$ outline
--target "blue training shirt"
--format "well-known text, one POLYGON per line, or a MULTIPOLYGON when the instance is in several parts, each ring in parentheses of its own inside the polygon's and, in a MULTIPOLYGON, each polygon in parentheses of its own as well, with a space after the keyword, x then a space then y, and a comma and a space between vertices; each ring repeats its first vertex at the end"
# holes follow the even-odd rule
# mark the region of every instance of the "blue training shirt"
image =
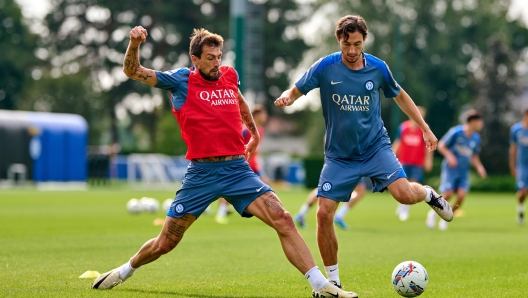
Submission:
POLYGON ((382 89, 385 97, 392 98, 400 94, 400 87, 393 77, 386 63, 378 58, 368 54, 363 53, 365 67, 359 70, 352 70, 342 62, 342 52, 336 52, 321 59, 314 63, 295 84, 302 94, 306 94, 313 89, 320 88, 322 109, 326 127, 326 135, 325 154, 328 158, 350 160, 365 160, 369 158, 377 151, 380 146, 390 144, 390 140, 381 117, 380 89, 382 89))
MULTIPOLYGON (((480 153, 480 149, 481 141, 480 136, 477 132, 473 132, 473 134, 469 137, 465 135, 463 129, 463 125, 459 125, 451 128, 441 139, 445 144, 447 148, 454 154, 457 159, 458 164, 456 170, 462 173, 467 173, 470 169, 472 156, 480 153)), ((441 167, 448 167, 446 159, 444 159, 441 167)))
POLYGON ((528 128, 523 128, 521 121, 513 125, 510 130, 510 143, 517 145, 516 166, 528 167, 528 128))

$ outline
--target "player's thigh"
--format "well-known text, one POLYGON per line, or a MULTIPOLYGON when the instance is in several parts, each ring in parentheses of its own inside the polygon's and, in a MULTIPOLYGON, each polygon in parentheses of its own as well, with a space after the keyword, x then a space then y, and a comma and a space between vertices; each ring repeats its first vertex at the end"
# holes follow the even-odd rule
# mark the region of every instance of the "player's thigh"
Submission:
POLYGON ((232 204, 236 211, 243 217, 251 217, 253 214, 246 209, 251 203, 264 194, 269 192, 273 193, 271 188, 260 179, 249 166, 247 162, 243 161, 243 162, 234 164, 223 169, 225 178, 221 180, 222 188, 219 194, 225 198, 228 202, 232 204))
POLYGON ((326 158, 325 163, 321 172, 318 187, 318 191, 317 196, 327 198, 339 202, 345 202, 349 201, 352 192, 359 182, 361 178, 360 168, 362 163, 337 160, 326 158))
POLYGON ((268 191, 258 197, 249 204, 246 208, 247 212, 248 212, 261 220, 268 225, 272 227, 276 227, 282 223, 286 221, 286 224, 293 224, 293 221, 291 219, 291 215, 284 208, 281 201, 276 194, 272 191, 268 191))
POLYGON ((409 181, 405 178, 401 178, 394 181, 387 186, 387 188, 393 197, 399 202, 403 204, 408 204, 415 203, 414 192, 409 181))
POLYGON ((174 218, 179 218, 186 214, 189 214, 198 218, 211 203, 219 197, 220 190, 220 186, 218 183, 218 177, 217 170, 213 168, 194 166, 191 165, 188 169, 182 182, 182 186, 177 192, 175 198, 167 212, 167 216, 174 218))

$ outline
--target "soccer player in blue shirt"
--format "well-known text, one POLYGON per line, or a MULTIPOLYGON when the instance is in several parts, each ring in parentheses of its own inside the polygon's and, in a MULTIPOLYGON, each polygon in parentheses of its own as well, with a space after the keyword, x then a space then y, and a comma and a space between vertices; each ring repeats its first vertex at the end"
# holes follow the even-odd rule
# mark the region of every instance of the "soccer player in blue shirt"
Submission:
POLYGON ((517 191, 516 195, 518 200, 518 224, 524 224, 524 203, 526 196, 528 193, 528 108, 523 109, 523 116, 522 120, 511 127, 510 134, 509 164, 511 173, 516 179, 517 191))
MULTIPOLYGON (((486 171, 479 158, 481 140, 479 134, 484 124, 482 117, 476 110, 470 110, 465 115, 466 123, 452 128, 443 136, 438 145, 438 151, 445 157, 442 163, 440 191, 447 202, 456 192, 457 200, 453 207, 453 212, 457 210, 461 205, 469 189, 469 176, 470 166, 473 165, 482 178, 486 178, 486 171)), ((436 220, 436 214, 433 212, 429 212, 426 221, 426 225, 430 228, 434 228, 436 220)), ((447 230, 447 222, 441 219, 439 223, 439 230, 447 230)))
POLYGON ((425 122, 412 99, 395 81, 385 62, 371 55, 362 52, 367 37, 368 29, 365 21, 361 16, 349 15, 338 20, 335 32, 340 51, 322 58, 311 66, 293 88, 286 90, 275 102, 275 106, 282 107, 291 105, 301 96, 316 88, 320 88, 322 109, 326 127, 325 164, 321 173, 318 187, 317 234, 318 245, 329 280, 340 286, 337 255, 338 244, 333 223, 334 215, 339 202, 348 201, 351 193, 362 177, 370 177, 373 184, 373 191, 381 192, 387 189, 398 202, 405 204, 414 204, 425 200, 441 217, 448 221, 452 221, 453 215, 450 205, 430 187, 408 181, 404 172, 391 147, 391 143, 381 117, 380 95, 382 90, 386 98, 393 98, 402 110, 422 129, 425 142, 429 151, 435 150, 438 140, 425 122))

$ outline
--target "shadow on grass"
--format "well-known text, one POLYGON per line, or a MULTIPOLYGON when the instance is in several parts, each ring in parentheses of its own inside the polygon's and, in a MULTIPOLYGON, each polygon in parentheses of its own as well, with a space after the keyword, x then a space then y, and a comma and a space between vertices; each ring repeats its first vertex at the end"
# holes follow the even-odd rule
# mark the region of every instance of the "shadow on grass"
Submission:
POLYGON ((220 298, 218 297, 227 298, 241 297, 254 298, 263 298, 269 296, 241 296, 239 295, 231 296, 223 294, 213 295, 215 294, 207 294, 189 293, 173 291, 157 291, 153 290, 131 289, 120 289, 120 291, 127 292, 142 294, 151 294, 159 296, 166 296, 185 297, 208 298, 220 298))

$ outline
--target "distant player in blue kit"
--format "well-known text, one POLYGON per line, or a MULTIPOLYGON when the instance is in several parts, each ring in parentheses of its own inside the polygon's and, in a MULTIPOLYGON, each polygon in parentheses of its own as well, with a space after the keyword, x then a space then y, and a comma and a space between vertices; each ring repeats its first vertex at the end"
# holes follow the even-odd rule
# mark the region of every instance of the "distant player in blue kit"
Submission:
MULTIPOLYGON (((478 133, 482 130, 484 123, 481 115, 474 110, 470 110, 465 115, 466 123, 452 128, 443 136, 439 143, 438 150, 445 158, 442 163, 440 192, 441 190, 443 196, 448 202, 452 195, 456 193, 457 200, 453 207, 453 213, 461 206, 470 187, 469 176, 470 166, 473 165, 482 179, 486 177, 486 171, 479 158, 481 139, 478 133)), ((429 211, 426 221, 426 225, 430 228, 434 228, 436 220, 436 214, 429 211)), ((438 229, 443 230, 447 230, 447 222, 441 218, 438 229)))
POLYGON ((528 193, 528 108, 523 109, 523 116, 522 120, 511 127, 510 134, 509 165, 511 173, 516 179, 517 191, 516 195, 518 200, 518 212, 517 219, 519 224, 524 224, 524 203, 526 196, 528 193))
POLYGON ((368 32, 367 24, 361 16, 348 15, 338 20, 335 32, 340 51, 321 58, 311 66, 294 87, 283 92, 275 102, 276 106, 283 107, 291 105, 301 96, 316 88, 320 88, 322 110, 326 127, 325 164, 321 173, 318 187, 317 234, 318 245, 329 280, 340 286, 337 255, 338 243, 333 222, 336 209, 340 202, 348 201, 351 193, 362 177, 370 177, 375 192, 381 192, 387 189, 398 202, 405 204, 414 204, 425 200, 441 217, 448 221, 452 221, 453 215, 450 205, 430 187, 414 182, 409 182, 391 147, 391 143, 381 117, 381 110, 380 94, 382 89, 385 97, 394 99, 399 106, 421 129, 428 151, 435 151, 438 141, 424 120, 415 104, 408 94, 397 84, 385 62, 362 51, 368 32))

